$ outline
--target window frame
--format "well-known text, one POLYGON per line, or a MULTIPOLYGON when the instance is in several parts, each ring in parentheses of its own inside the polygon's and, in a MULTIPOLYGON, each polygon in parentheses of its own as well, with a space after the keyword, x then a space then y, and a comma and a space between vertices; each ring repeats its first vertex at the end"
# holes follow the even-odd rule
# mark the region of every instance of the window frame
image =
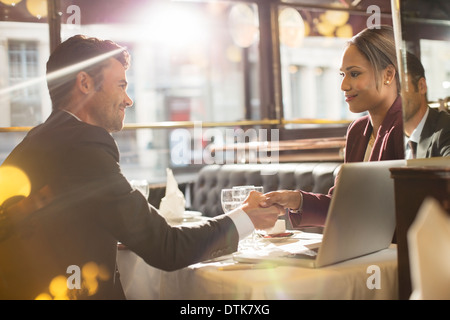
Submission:
MULTIPOLYGON (((257 5, 260 31, 259 58, 260 116, 259 120, 252 120, 252 114, 248 86, 250 85, 249 81, 244 81, 246 88, 244 88, 245 98, 244 112, 246 119, 243 121, 223 122, 203 123, 207 127, 260 126, 267 128, 277 128, 283 131, 286 124, 293 123, 311 123, 325 126, 317 130, 327 132, 327 125, 340 126, 345 125, 349 122, 326 121, 326 119, 298 121, 284 120, 283 115, 281 84, 281 68, 278 29, 278 9, 280 5, 305 8, 304 4, 281 2, 277 0, 231 0, 231 1, 252 3, 257 5)), ((48 0, 48 15, 47 20, 49 31, 49 45, 51 53, 61 42, 61 19, 60 10, 61 0, 48 0)), ((195 126, 194 122, 167 121, 162 123, 129 123, 125 125, 124 130, 134 130, 142 128, 148 128, 152 129, 182 127, 188 128, 195 126)), ((27 126, 19 127, 0 127, 0 132, 21 131, 29 131, 32 127, 27 126)), ((251 67, 249 63, 244 63, 244 74, 248 75, 251 67)), ((331 8, 328 6, 314 5, 310 7, 331 8)), ((307 138, 314 137, 314 134, 307 134, 307 138)), ((319 133, 319 136, 323 136, 327 133, 319 133)), ((334 129, 329 133, 334 136, 334 129)))

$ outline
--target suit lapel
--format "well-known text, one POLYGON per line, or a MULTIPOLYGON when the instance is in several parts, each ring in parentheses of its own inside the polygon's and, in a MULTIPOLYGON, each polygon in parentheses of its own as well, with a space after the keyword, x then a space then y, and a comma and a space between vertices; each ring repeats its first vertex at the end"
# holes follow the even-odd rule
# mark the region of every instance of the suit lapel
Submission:
POLYGON ((433 141, 434 127, 435 129, 437 118, 438 120, 438 115, 437 111, 432 108, 429 108, 429 113, 425 123, 421 134, 419 143, 417 149, 417 158, 424 158, 429 157, 431 153, 430 149, 433 141))

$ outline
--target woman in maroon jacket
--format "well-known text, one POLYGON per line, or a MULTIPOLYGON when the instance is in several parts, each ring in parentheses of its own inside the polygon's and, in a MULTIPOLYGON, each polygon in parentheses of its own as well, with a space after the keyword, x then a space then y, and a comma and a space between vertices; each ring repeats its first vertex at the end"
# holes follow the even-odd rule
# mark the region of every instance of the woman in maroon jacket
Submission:
MULTIPOLYGON (((382 26, 376 29, 365 29, 350 40, 344 51, 340 70, 343 77, 341 87, 350 110, 355 113, 367 112, 369 114, 352 122, 347 131, 344 162, 378 161, 400 159, 404 159, 402 112, 400 93, 400 86, 394 38, 392 27, 388 26, 382 26)), ((334 187, 332 187, 328 194, 319 194, 307 192, 300 190, 282 190, 266 194, 266 201, 260 205, 279 204, 289 209, 291 222, 294 228, 309 226, 323 226, 324 224, 334 187)))

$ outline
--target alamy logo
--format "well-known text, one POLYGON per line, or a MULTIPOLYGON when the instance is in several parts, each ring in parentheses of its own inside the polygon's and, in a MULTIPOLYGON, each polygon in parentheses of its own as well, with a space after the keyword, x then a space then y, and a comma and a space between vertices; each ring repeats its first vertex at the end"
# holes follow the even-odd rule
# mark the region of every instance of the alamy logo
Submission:
POLYGON ((366 13, 371 14, 371 16, 367 18, 366 25, 369 30, 370 29, 380 29, 381 23, 381 11, 379 6, 375 5, 371 5, 367 7, 366 13))
POLYGON ((252 128, 245 130, 239 128, 235 129, 226 129, 223 131, 216 128, 203 129, 201 122, 194 126, 193 132, 183 128, 174 130, 171 134, 170 138, 171 154, 171 160, 174 165, 203 164, 220 164, 243 163, 279 163, 279 129, 256 129, 252 128))
POLYGON ((68 18, 66 24, 67 22, 67 25, 75 26, 79 27, 81 24, 81 10, 79 6, 75 5, 71 5, 67 7, 66 13, 71 14, 68 18))
POLYGON ((376 265, 371 265, 367 268, 366 273, 371 274, 367 279, 366 284, 367 288, 371 290, 376 289, 381 289, 381 276, 380 267, 376 265))
POLYGON ((67 288, 70 289, 81 289, 81 270, 79 266, 75 265, 71 265, 67 268, 66 272, 67 274, 71 274, 67 279, 67 288))

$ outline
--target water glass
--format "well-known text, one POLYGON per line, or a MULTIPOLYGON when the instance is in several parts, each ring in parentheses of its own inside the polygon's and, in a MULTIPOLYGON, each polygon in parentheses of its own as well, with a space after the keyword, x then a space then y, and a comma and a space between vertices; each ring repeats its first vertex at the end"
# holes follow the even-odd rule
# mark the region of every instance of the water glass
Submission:
MULTIPOLYGON (((243 203, 250 193, 252 191, 256 191, 261 193, 265 192, 262 186, 245 185, 247 186, 236 186, 231 189, 223 189, 221 195, 222 207, 225 213, 238 207, 243 203)), ((252 249, 253 250, 259 248, 259 234, 255 231, 247 238, 240 242, 240 250, 252 249)))
POLYGON ((149 184, 147 180, 132 180, 130 183, 133 188, 136 189, 142 193, 147 200, 148 200, 150 190, 149 189, 149 184))
POLYGON ((221 194, 221 201, 222 207, 225 213, 226 213, 238 207, 240 203, 236 201, 234 196, 235 190, 233 189, 222 189, 221 194))
POLYGON ((226 213, 240 206, 245 200, 248 196, 251 191, 256 190, 262 193, 262 187, 248 186, 236 186, 229 189, 222 189, 221 194, 221 201, 222 207, 225 213, 226 213))

